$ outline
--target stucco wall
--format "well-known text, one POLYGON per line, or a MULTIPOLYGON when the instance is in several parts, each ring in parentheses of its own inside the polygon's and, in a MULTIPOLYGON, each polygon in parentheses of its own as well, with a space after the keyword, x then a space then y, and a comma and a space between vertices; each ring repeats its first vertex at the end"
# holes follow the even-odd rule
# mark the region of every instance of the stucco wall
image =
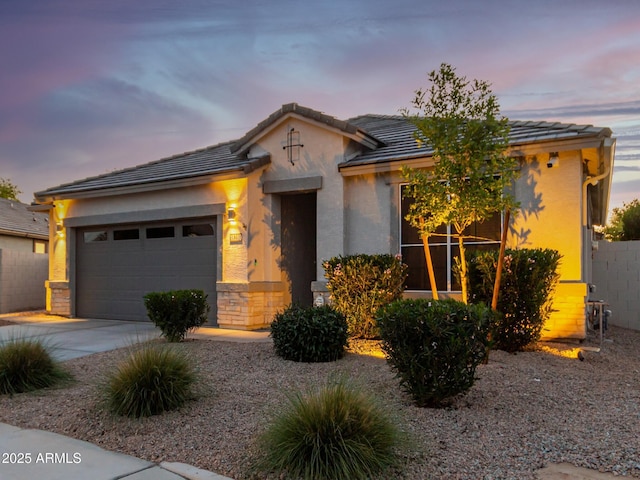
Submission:
POLYGON ((612 311, 610 322, 615 325, 640 331, 640 241, 616 242, 599 241, 597 250, 593 255, 593 282, 597 290, 590 296, 594 299, 603 300, 609 303, 608 309, 612 311))
POLYGON ((24 310, 41 309, 45 308, 45 280, 47 279, 48 259, 47 255, 7 249, 0 249, 0 313, 6 313, 24 310))
MULTIPOLYGON (((264 171, 260 179, 261 183, 315 177, 322 177, 322 186, 317 192, 317 239, 316 272, 317 280, 324 280, 324 272, 321 260, 345 253, 345 219, 344 200, 345 192, 344 181, 336 166, 344 160, 345 141, 342 135, 337 132, 329 131, 324 127, 294 116, 279 124, 253 147, 252 155, 257 155, 262 151, 271 152, 271 163, 264 171), (295 156, 293 164, 288 160, 288 153, 284 148, 288 133, 291 129, 300 132, 300 141, 304 146, 299 149, 299 155, 295 156)), ((266 207, 260 211, 262 215, 277 214, 266 207)), ((274 250, 278 251, 277 238, 272 238, 276 245, 274 250)))
POLYGON ((542 338, 584 338, 586 334, 585 321, 585 303, 587 296, 587 271, 583 266, 585 243, 585 229, 582 224, 582 159, 579 151, 560 152, 558 164, 552 168, 547 167, 548 154, 544 153, 528 158, 515 185, 516 198, 521 202, 521 210, 514 220, 510 229, 509 248, 540 248, 557 250, 563 255, 559 267, 560 281, 554 296, 553 311, 542 332, 542 338))
MULTIPOLYGON (((217 232, 221 237, 221 247, 218 279, 222 281, 239 282, 247 282, 246 233, 240 224, 247 218, 246 184, 247 178, 225 180, 212 184, 193 186, 134 194, 58 202, 50 214, 50 236, 53 240, 50 245, 50 254, 49 281, 69 281, 73 269, 71 252, 74 248, 73 230, 67 227, 61 235, 56 233, 56 224, 62 221, 65 225, 80 218, 158 210, 163 209, 189 207, 201 205, 234 205, 238 212, 239 223, 233 227, 227 222, 222 222, 222 232, 217 232), (232 228, 242 231, 243 237, 241 243, 231 243, 229 233, 232 228)), ((117 218, 109 222, 118 223, 117 218)))
POLYGON ((7 249, 17 251, 29 252, 33 252, 33 239, 29 238, 13 236, 4 235, 0 235, 0 249, 7 249))
POLYGON ((346 236, 345 254, 359 254, 398 253, 389 251, 392 240, 392 231, 398 229, 398 225, 391 220, 391 206, 397 209, 397 201, 394 201, 391 187, 385 176, 381 175, 368 174, 359 176, 345 177, 345 212, 346 236))
POLYGON ((582 162, 577 151, 561 152, 558 167, 546 168, 546 158, 529 158, 515 186, 515 195, 521 203, 521 210, 512 223, 510 234, 510 248, 546 248, 558 250, 563 256, 560 267, 561 281, 583 281, 581 264, 582 252, 582 162))

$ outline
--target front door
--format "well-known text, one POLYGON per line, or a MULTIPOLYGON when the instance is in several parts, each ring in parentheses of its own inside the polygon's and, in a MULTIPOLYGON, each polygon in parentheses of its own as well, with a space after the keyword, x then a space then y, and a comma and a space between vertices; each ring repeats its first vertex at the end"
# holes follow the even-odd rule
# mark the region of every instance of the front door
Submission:
POLYGON ((313 295, 311 289, 311 283, 316 280, 316 192, 310 193, 281 195, 281 248, 282 256, 280 265, 289 280, 292 303, 308 306, 313 304, 313 295))

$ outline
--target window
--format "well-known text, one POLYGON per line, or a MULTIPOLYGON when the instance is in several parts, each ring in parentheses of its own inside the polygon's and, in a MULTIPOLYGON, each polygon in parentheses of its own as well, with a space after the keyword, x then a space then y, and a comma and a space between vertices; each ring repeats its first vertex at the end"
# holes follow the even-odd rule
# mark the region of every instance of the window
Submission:
POLYGON ((194 225, 186 225, 182 227, 182 233, 183 237, 191 237, 210 236, 214 235, 213 225, 209 224, 198 224, 194 225))
POLYGON ((135 240, 139 239, 139 229, 135 228, 130 229, 114 230, 113 235, 115 241, 126 240, 135 240))
MULTIPOLYGON (((405 219, 411 200, 403 198, 401 186, 401 221, 400 226, 401 252, 403 261, 408 267, 408 275, 405 287, 409 290, 431 290, 426 264, 423 244, 416 229, 405 219)), ((430 249, 438 291, 459 291, 461 288, 453 272, 455 260, 459 255, 458 239, 454 236, 455 230, 451 225, 442 225, 429 240, 430 249)), ((474 223, 465 230, 464 234, 476 238, 465 239, 464 244, 466 253, 483 250, 499 250, 502 224, 502 214, 494 214, 491 218, 481 223, 474 223)))
POLYGON ((39 254, 44 254, 48 253, 48 242, 44 240, 38 240, 34 239, 33 242, 33 252, 39 254))
POLYGON ((146 239, 170 238, 175 236, 175 230, 173 226, 169 226, 167 227, 151 227, 146 229, 146 239))
POLYGON ((107 241, 107 232, 103 230, 99 231, 89 231, 83 233, 83 238, 85 243, 91 243, 96 242, 107 241))

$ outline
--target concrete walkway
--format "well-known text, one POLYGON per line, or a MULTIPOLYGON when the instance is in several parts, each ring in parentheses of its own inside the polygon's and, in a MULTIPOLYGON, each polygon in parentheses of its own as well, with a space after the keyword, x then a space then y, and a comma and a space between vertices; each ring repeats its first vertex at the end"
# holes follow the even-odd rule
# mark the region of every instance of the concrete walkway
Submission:
MULTIPOLYGON (((0 422, 0 480, 23 480, 27 479, 50 480, 111 480, 115 479, 138 480, 229 480, 228 478, 181 463, 164 462, 156 464, 126 455, 105 450, 89 443, 42 430, 23 429, 0 422)), ((135 343, 159 337, 159 330, 150 322, 129 322, 91 319, 72 319, 38 313, 28 314, 0 315, 0 319, 16 323, 0 328, 0 344, 10 339, 39 338, 52 348, 52 356, 62 361, 129 346, 135 343)), ((240 342, 270 342, 269 332, 252 332, 203 327, 187 337, 240 342)))

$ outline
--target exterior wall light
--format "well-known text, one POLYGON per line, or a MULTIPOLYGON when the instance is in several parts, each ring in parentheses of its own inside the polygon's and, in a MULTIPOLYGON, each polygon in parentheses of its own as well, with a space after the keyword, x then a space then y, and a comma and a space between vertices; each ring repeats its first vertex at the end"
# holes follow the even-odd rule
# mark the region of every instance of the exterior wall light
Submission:
POLYGON ((227 214, 227 218, 229 223, 231 224, 235 224, 236 222, 236 215, 235 208, 232 206, 231 205, 228 209, 227 214))
POLYGON ((559 166, 559 157, 558 152, 550 152, 549 154, 549 158, 547 164, 547 168, 554 168, 558 166, 559 166))

